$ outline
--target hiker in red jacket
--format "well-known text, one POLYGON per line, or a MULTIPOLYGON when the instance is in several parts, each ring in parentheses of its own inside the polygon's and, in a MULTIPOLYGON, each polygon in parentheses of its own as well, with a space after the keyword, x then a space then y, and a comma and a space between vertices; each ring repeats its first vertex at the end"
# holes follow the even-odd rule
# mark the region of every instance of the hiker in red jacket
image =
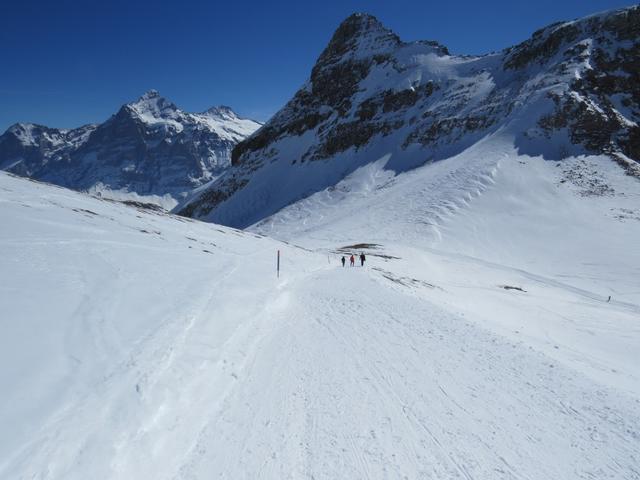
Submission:
POLYGON ((350 265, 352 268, 355 264, 355 259, 353 255, 353 253, 350 257, 350 265))

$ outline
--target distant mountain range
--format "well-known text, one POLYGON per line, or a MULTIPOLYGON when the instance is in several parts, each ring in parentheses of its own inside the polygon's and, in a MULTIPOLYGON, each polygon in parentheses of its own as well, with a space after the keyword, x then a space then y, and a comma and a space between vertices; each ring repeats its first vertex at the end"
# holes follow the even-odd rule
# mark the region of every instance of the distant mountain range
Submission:
POLYGON ((457 155, 471 146, 496 136, 509 139, 519 153, 553 160, 589 153, 604 153, 621 165, 629 174, 640 175, 640 8, 636 6, 551 25, 535 32, 529 40, 503 51, 482 56, 451 55, 445 46, 433 41, 404 42, 369 14, 353 14, 340 25, 310 73, 310 77, 290 101, 260 129, 233 149, 231 169, 176 209, 182 215, 244 228, 311 194, 332 187, 358 168, 384 158, 386 169, 400 172, 457 155))
POLYGON ((229 166, 231 149, 261 126, 259 122, 241 118, 228 107, 215 107, 201 113, 186 113, 152 89, 134 102, 122 106, 117 113, 102 124, 85 126, 70 130, 57 129, 29 123, 19 123, 12 126, 0 137, 0 169, 24 176, 79 190, 98 189, 121 190, 142 195, 170 195, 178 200, 195 188, 216 178, 229 166))

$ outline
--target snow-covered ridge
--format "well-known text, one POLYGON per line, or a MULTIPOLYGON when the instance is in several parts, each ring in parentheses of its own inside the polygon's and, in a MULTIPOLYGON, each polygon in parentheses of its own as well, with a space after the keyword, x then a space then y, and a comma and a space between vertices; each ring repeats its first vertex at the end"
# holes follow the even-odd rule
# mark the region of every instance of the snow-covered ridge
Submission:
POLYGON ((178 107, 173 103, 161 96, 157 90, 150 90, 144 94, 136 101, 125 106, 132 110, 142 117, 161 118, 170 118, 177 117, 179 113, 178 107))
POLYGON ((183 127, 181 122, 183 114, 176 105, 163 97, 155 90, 150 90, 133 103, 128 104, 123 107, 127 109, 142 122, 148 125, 161 124, 165 124, 172 125, 178 133, 182 131, 183 127))
POLYGON ((99 185, 103 189, 146 196, 150 200, 170 194, 175 200, 183 198, 189 191, 217 177, 229 166, 231 150, 235 144, 248 136, 260 127, 260 123, 239 117, 231 108, 223 106, 212 108, 203 113, 187 113, 152 89, 135 101, 121 107, 118 112, 102 124, 85 126, 70 130, 60 130, 32 124, 17 124, 9 128, 0 138, 0 168, 21 175, 80 190, 88 190, 99 185))
POLYGON ((256 131, 262 124, 256 121, 239 117, 230 107, 221 105, 222 106, 213 107, 199 114, 191 114, 196 120, 204 123, 214 132, 222 138, 227 138, 233 141, 238 142, 246 138, 256 131))
POLYGON ((261 220, 288 205, 333 185, 360 167, 388 155, 387 169, 399 173, 429 162, 448 159, 486 138, 503 132, 510 133, 519 152, 555 160, 582 154, 607 154, 631 174, 640 175, 640 95, 637 66, 640 55, 640 7, 630 7, 543 28, 522 44, 497 53, 481 56, 455 56, 435 41, 403 42, 371 15, 353 14, 340 25, 313 68, 310 77, 294 97, 261 128, 235 148, 232 155, 233 168, 197 196, 182 205, 177 211, 188 216, 245 227, 261 220))

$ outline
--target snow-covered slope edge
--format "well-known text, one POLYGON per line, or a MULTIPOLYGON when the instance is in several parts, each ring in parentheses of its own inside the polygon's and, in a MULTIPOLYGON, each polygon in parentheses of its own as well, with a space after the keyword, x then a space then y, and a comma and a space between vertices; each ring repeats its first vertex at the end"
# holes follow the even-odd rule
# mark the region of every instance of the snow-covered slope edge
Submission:
POLYGON ((308 82, 298 91, 292 100, 258 131, 234 149, 233 168, 197 196, 176 209, 180 214, 240 227, 248 226, 315 192, 331 187, 354 170, 388 155, 387 169, 400 173, 430 161, 445 159, 461 152, 495 132, 510 132, 520 153, 558 159, 587 153, 608 154, 632 174, 638 174, 640 97, 637 66, 640 56, 640 7, 631 7, 542 28, 524 43, 498 53, 478 57, 451 55, 445 47, 431 41, 405 43, 369 14, 354 14, 341 24, 313 68, 308 82))
POLYGON ((260 123, 239 117, 228 107, 214 107, 202 113, 186 113, 153 89, 134 102, 122 106, 116 114, 102 124, 85 126, 71 130, 60 130, 32 124, 15 124, 0 136, 0 169, 24 176, 79 190, 92 190, 106 196, 122 198, 129 192, 147 197, 146 201, 172 207, 191 190, 219 176, 230 164, 231 149, 260 127, 260 123), (170 200, 159 198, 168 195, 170 200))
POLYGON ((149 478, 162 478, 190 447, 203 423, 197 418, 212 414, 250 357, 256 339, 269 332, 272 311, 278 308, 279 290, 284 283, 276 280, 275 259, 278 248, 283 252, 281 268, 289 282, 304 271, 301 250, 252 234, 131 207, 0 172, 0 285, 0 391, 0 479, 39 478, 132 478, 132 471, 149 478), (154 448, 170 461, 153 467, 154 448), (175 424, 177 411, 182 410, 180 426, 175 424))

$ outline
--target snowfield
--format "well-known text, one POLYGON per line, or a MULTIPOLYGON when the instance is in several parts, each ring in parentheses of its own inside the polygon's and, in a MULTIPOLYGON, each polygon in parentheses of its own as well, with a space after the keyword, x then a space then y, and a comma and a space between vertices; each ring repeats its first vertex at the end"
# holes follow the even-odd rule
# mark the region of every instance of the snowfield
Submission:
POLYGON ((581 157, 559 162, 518 155, 503 137, 482 142, 458 156, 396 176, 384 169, 390 154, 358 170, 337 185, 296 203, 244 232, 147 210, 0 173, 1 318, 0 322, 0 479, 209 479, 399 479, 640 479, 640 283, 640 184, 606 157, 581 157), (366 267, 340 267, 341 254, 367 253, 366 267), (282 250, 282 276, 275 278, 276 250, 282 250))

